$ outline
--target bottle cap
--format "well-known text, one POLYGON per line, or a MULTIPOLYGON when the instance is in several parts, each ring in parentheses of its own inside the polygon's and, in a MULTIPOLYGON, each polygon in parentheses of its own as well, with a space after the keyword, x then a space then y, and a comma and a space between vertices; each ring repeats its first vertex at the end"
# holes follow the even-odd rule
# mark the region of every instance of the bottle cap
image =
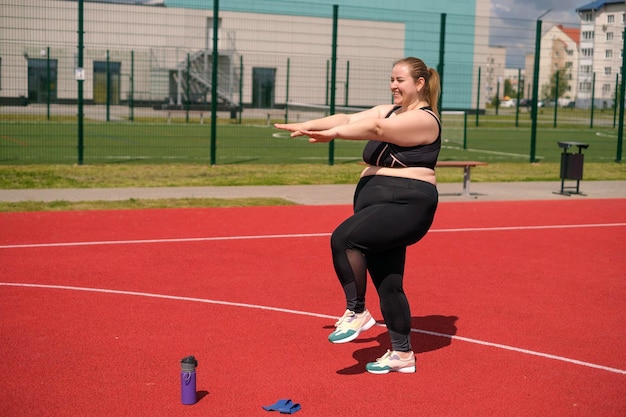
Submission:
POLYGON ((181 367, 183 371, 194 371, 197 366, 198 363, 194 356, 190 356, 183 358, 181 361, 181 367))

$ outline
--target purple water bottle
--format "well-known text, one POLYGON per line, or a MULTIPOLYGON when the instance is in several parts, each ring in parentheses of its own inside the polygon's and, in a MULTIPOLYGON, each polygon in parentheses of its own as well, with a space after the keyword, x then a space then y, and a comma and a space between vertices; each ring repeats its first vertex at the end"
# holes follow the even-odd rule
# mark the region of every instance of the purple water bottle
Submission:
POLYGON ((196 373, 197 361, 194 356, 189 356, 181 359, 181 398, 182 404, 189 405, 195 404, 197 400, 196 387, 196 373))

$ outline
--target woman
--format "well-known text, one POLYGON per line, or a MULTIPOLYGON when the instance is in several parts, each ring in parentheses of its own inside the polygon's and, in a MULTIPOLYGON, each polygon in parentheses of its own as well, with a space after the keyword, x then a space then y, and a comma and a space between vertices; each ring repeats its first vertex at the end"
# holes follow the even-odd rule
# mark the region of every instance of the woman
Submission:
POLYGON ((415 372, 415 359, 410 340, 411 316, 409 304, 403 289, 403 279, 407 246, 414 244, 426 234, 432 223, 438 201, 435 172, 435 166, 441 145, 441 125, 438 117, 437 104, 440 92, 439 74, 418 58, 410 57, 397 61, 393 66, 390 83, 394 104, 382 105, 354 114, 338 114, 301 123, 275 124, 276 128, 292 132, 291 137, 308 136, 311 143, 328 142, 334 139, 367 140, 362 156, 368 165, 362 172, 354 197, 354 214, 337 227, 330 238, 334 267, 346 297, 346 311, 335 325, 337 329, 328 336, 331 343, 344 343, 356 339, 360 333, 372 327, 376 322, 365 307, 365 299, 368 270, 379 296, 381 311, 391 339, 391 348, 384 356, 366 365, 366 371, 376 374, 415 372))

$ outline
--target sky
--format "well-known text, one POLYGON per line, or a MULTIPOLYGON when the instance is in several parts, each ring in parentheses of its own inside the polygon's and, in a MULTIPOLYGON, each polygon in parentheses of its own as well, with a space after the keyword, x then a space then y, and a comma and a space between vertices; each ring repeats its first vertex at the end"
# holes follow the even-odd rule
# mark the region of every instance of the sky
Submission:
POLYGON ((536 24, 537 19, 546 12, 550 10, 547 14, 542 17, 542 28, 544 32, 555 24, 562 24, 566 26, 579 26, 580 20, 575 10, 580 7, 592 2, 592 0, 522 0, 491 0, 491 18, 490 40, 491 46, 503 46, 507 48, 507 55, 506 68, 524 68, 524 54, 534 51, 536 24))
POLYGON ((594 0, 524 0, 523 2, 519 0, 491 0, 491 13, 493 17, 514 18, 535 20, 548 10, 552 10, 541 20, 566 20, 570 22, 577 22, 576 8, 583 6, 592 2, 594 0))

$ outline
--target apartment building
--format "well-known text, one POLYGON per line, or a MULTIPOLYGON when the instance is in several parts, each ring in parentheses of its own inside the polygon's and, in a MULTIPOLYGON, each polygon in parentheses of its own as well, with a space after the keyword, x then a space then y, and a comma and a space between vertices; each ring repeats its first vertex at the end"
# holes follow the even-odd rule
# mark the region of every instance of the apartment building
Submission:
POLYGON ((590 107, 592 98, 594 98, 594 105, 601 108, 613 107, 614 99, 622 64, 622 59, 626 13, 626 2, 622 0, 598 0, 575 9, 581 18, 580 39, 580 49, 577 106, 590 107))
POLYGON ((482 102, 481 104, 491 103, 498 94, 501 100, 504 92, 505 67, 506 55, 506 48, 501 46, 490 46, 488 49, 488 53, 482 67, 483 69, 482 79, 484 83, 483 92, 481 92, 482 102))
MULTIPOLYGON (((541 42, 539 76, 539 100, 555 100, 551 97, 550 86, 556 72, 560 71, 560 76, 566 76, 566 83, 559 79, 559 84, 566 84, 565 90, 559 92, 559 105, 566 105, 571 101, 575 101, 578 93, 578 71, 580 32, 579 28, 567 27, 560 25, 554 25, 542 35, 541 42)), ((525 78, 524 82, 525 88, 524 95, 531 98, 534 79, 534 54, 527 54, 525 61, 525 78)))

